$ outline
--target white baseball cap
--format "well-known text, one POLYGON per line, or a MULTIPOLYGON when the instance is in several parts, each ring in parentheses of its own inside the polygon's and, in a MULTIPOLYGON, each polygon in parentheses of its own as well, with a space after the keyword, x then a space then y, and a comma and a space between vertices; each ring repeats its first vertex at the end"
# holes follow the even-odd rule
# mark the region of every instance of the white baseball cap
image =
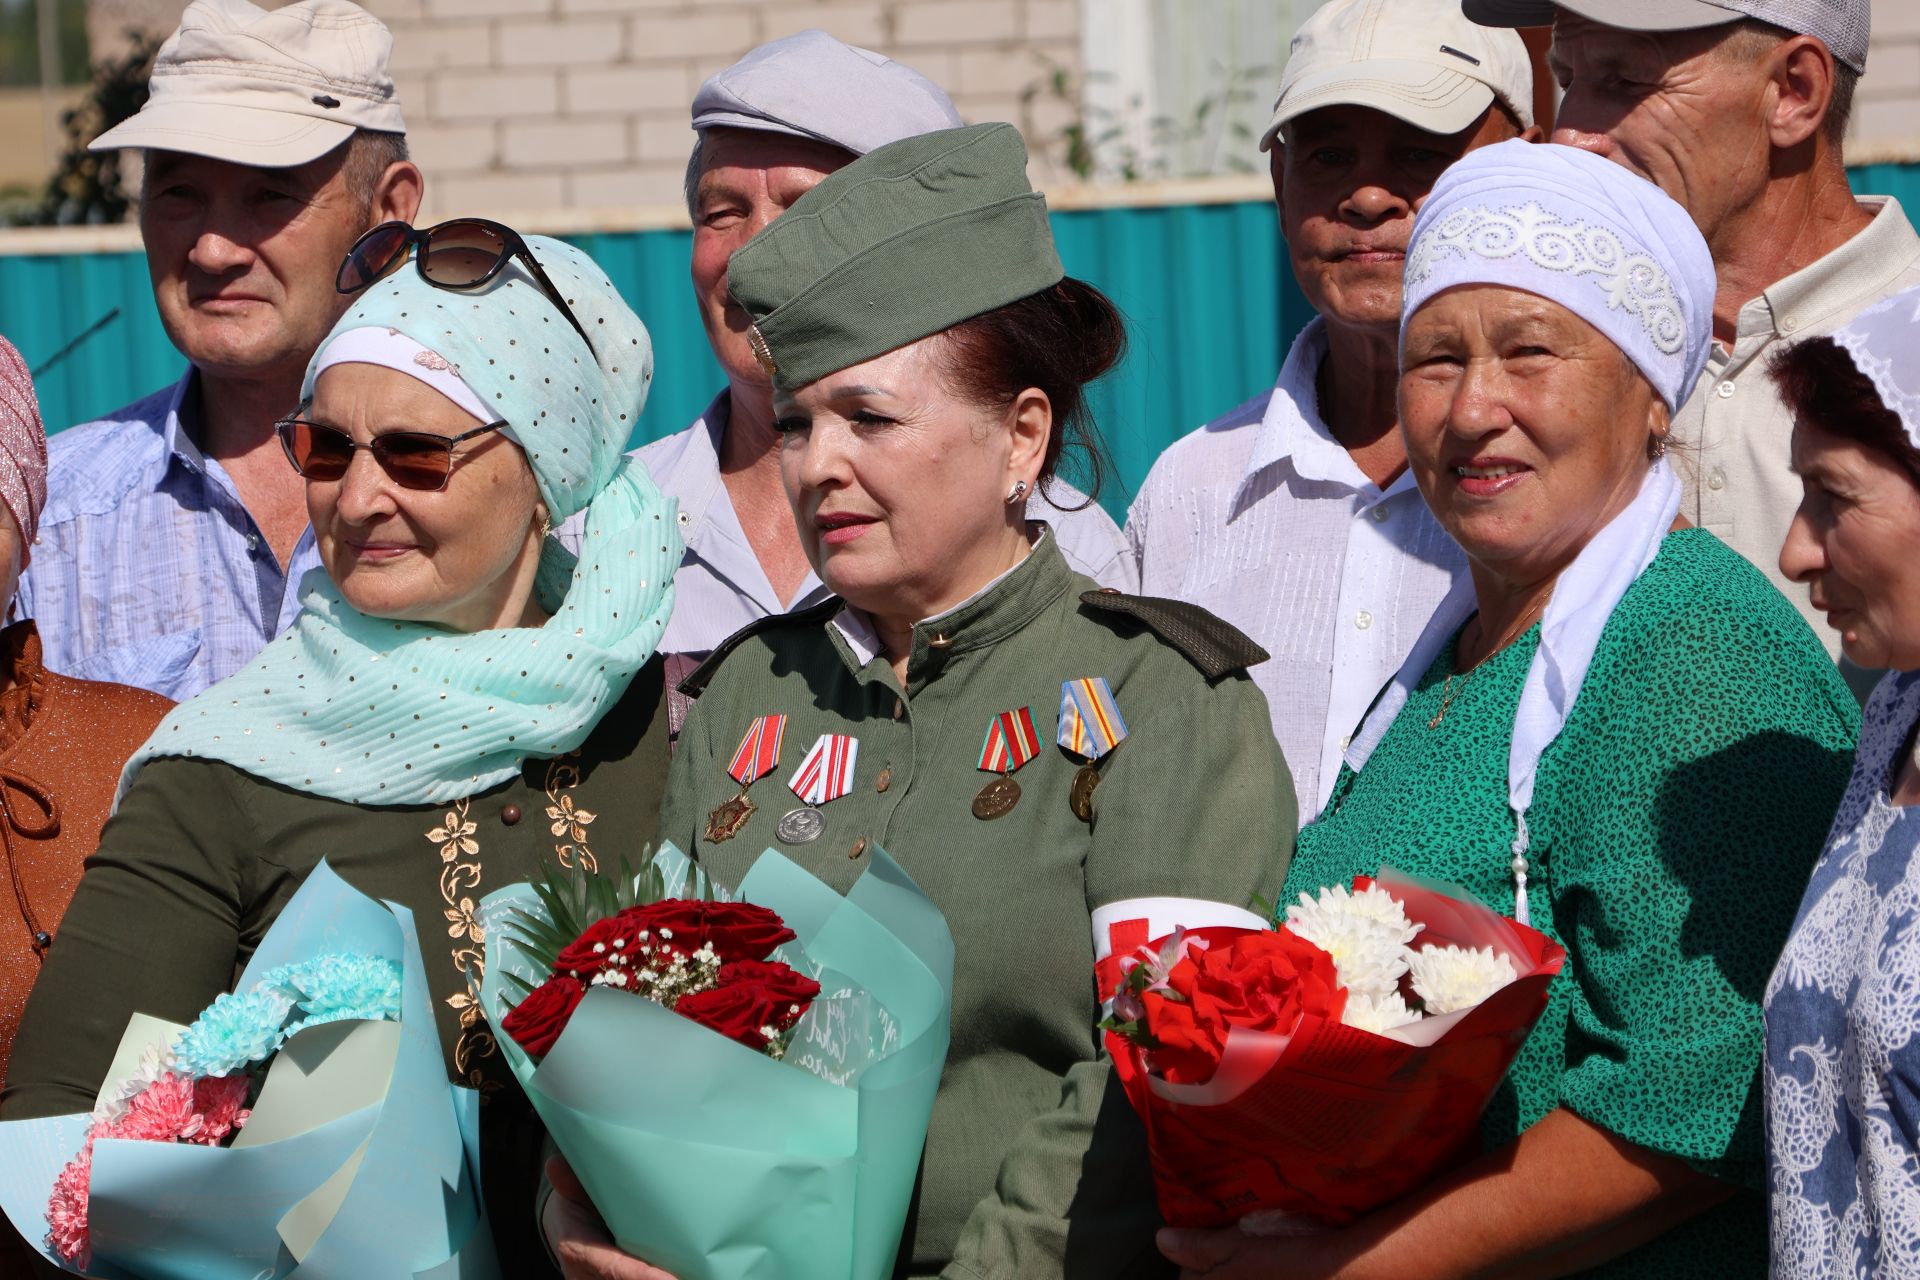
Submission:
POLYGON ((1478 25, 1463 15, 1459 0, 1332 0, 1314 13, 1294 35, 1273 116, 1259 146, 1270 149, 1283 125, 1298 116, 1327 106, 1352 105, 1381 111, 1431 133, 1446 135, 1466 129, 1498 99, 1526 126, 1532 126, 1533 76, 1528 52, 1515 31, 1478 25))
POLYGON ((313 161, 347 141, 357 129, 404 134, 405 126, 387 65, 393 38, 383 23, 349 0, 301 0, 270 12, 244 0, 194 0, 156 56, 148 101, 137 114, 91 142, 90 151, 142 148, 189 153, 258 167, 287 168, 313 161))

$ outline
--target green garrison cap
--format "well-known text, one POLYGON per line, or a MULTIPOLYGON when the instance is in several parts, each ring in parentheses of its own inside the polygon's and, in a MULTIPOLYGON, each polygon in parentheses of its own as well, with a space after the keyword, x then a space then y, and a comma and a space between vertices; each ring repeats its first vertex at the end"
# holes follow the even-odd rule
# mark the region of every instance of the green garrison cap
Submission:
POLYGON ((1050 287, 1065 276, 1053 242, 1044 199, 1026 180, 1026 149, 1018 130, 1008 123, 991 123, 919 135, 880 147, 827 177, 729 259, 729 285, 734 298, 754 319, 750 345, 778 388, 792 390, 1050 287))

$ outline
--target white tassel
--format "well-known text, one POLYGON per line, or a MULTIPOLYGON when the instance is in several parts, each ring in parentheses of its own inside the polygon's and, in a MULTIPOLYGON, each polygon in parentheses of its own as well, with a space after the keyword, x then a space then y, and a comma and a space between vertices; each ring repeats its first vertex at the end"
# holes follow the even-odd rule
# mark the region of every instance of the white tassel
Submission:
POLYGON ((1527 890, 1529 863, 1526 854, 1529 848, 1529 839, 1524 813, 1516 811, 1517 835, 1512 847, 1513 857, 1511 865, 1515 888, 1515 903, 1514 920, 1523 926, 1530 925, 1530 915, 1527 897, 1527 890))

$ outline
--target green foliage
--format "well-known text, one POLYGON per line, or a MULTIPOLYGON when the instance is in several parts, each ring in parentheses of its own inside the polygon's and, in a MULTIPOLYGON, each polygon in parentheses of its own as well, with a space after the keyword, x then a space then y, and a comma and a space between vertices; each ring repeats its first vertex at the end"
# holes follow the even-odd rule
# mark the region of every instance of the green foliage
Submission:
POLYGON ((128 30, 129 48, 123 56, 97 64, 87 97, 61 118, 67 145, 39 203, 0 221, 21 225, 59 225, 125 222, 133 203, 121 186, 120 152, 91 153, 86 148, 93 139, 136 113, 146 102, 153 58, 159 48, 159 39, 128 30))
MULTIPOLYGON (((528 883, 544 907, 544 913, 518 912, 503 925, 542 972, 551 972, 557 955, 594 924, 633 906, 644 905, 675 897, 713 901, 717 896, 711 880, 698 864, 689 864, 688 880, 679 893, 670 894, 665 874, 651 854, 643 855, 645 865, 637 874, 623 853, 614 872, 586 869, 583 865, 563 866, 553 859, 543 857, 539 875, 528 883)), ((511 973, 503 976, 525 995, 534 985, 511 973)))
POLYGON ((1115 77, 1103 72, 1082 76, 1042 56, 1044 73, 1022 91, 1022 129, 1036 152, 1054 155, 1060 165, 1086 183, 1110 173, 1126 183, 1255 171, 1260 161, 1256 130, 1245 124, 1243 109, 1262 103, 1263 86, 1275 78, 1273 67, 1214 66, 1214 81, 1219 87, 1195 102, 1184 117, 1158 114, 1145 121, 1145 146, 1136 145, 1126 120, 1144 109, 1144 96, 1134 93, 1123 112, 1086 102, 1087 84, 1111 84, 1115 77), (1068 123, 1050 130, 1040 127, 1037 108, 1045 101, 1063 105, 1072 113, 1068 123))

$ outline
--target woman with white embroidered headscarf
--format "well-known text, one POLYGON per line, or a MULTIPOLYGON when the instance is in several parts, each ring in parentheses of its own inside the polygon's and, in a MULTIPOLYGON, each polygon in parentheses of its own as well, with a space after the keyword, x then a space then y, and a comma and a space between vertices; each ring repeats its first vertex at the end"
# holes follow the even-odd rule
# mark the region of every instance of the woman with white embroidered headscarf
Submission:
POLYGON ((1774 1268, 1781 1277, 1826 1274, 1840 1258, 1847 1274, 1920 1276, 1920 1114, 1914 1089, 1920 1078, 1920 954, 1914 950, 1920 922, 1920 757, 1915 738, 1920 719, 1920 439, 1920 289, 1879 302, 1829 337, 1810 338, 1781 352, 1769 367, 1795 417, 1791 456, 1805 494, 1779 557, 1784 574, 1803 585, 1840 635, 1845 656, 1868 669, 1890 669, 1866 705, 1854 772, 1766 995, 1765 1089, 1774 1268))
POLYGON ((302 474, 324 569, 302 583, 303 613, 255 662, 173 711, 128 766, 119 811, 104 831, 26 1012, 4 1097, 8 1118, 88 1111, 131 1013, 187 1022, 230 984, 289 897, 320 860, 364 893, 407 906, 418 923, 450 1078, 483 1093, 481 1171, 505 1275, 549 1274, 550 1264, 532 1229, 541 1132, 500 1058, 476 1000, 486 951, 476 905, 490 890, 532 877, 544 859, 591 868, 613 848, 630 853, 654 833, 669 753, 660 640, 681 550, 670 505, 622 451, 652 375, 647 332, 599 267, 572 246, 469 220, 422 232, 389 223, 355 248, 377 259, 341 284, 364 289, 309 364, 302 406, 279 428, 289 461, 302 474), (574 512, 585 513, 578 558, 548 534, 574 512))
POLYGON ((1282 898, 1388 867, 1454 884, 1558 939, 1570 955, 1547 1007, 1482 1122, 1484 1154, 1423 1190, 1338 1232, 1274 1242, 1220 1233, 1169 1233, 1162 1245, 1175 1260, 1208 1277, 1621 1273, 1639 1277, 1757 1274, 1766 1268, 1756 1068, 1761 1058, 1760 993, 1847 775, 1856 725, 1853 699, 1801 617, 1758 571, 1708 533, 1676 520, 1681 487, 1667 458, 1671 415, 1692 389, 1706 359, 1715 278, 1707 247, 1680 205, 1621 167, 1573 148, 1512 142, 1474 152, 1442 177, 1418 217, 1406 268, 1399 405, 1411 466, 1429 507, 1466 553, 1470 568, 1356 735, 1326 812, 1301 834, 1282 898))

